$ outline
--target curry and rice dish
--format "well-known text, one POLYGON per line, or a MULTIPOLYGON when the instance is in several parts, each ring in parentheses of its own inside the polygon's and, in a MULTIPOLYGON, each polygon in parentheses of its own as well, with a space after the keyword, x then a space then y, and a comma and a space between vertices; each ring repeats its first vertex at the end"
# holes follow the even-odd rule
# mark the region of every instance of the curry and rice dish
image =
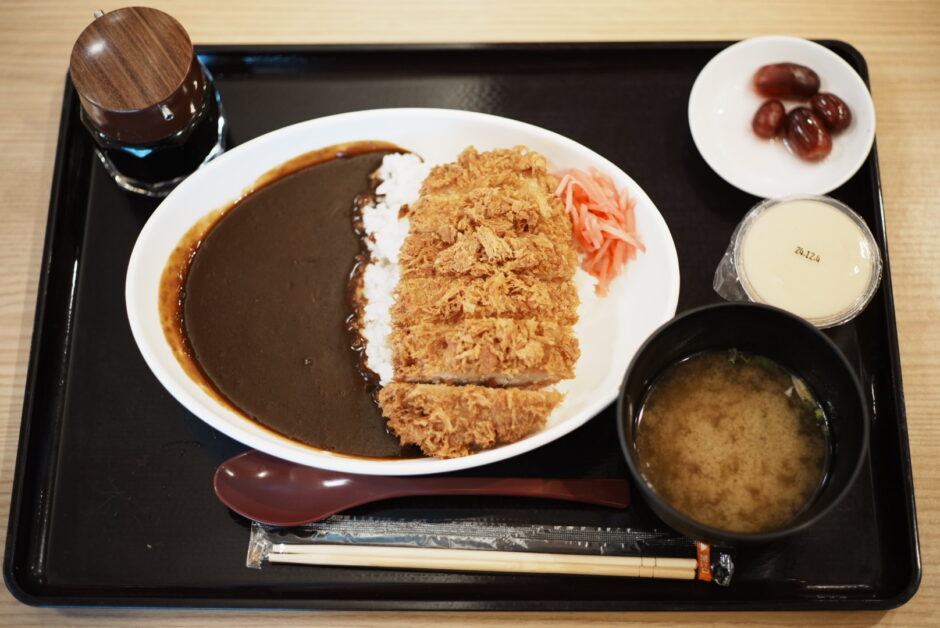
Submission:
POLYGON ((481 153, 469 147, 453 162, 430 168, 416 155, 382 142, 359 142, 325 149, 270 173, 250 193, 193 228, 172 256, 161 281, 161 313, 165 334, 187 372, 219 401, 274 432, 318 448, 364 457, 460 456, 518 440, 542 428, 564 396, 551 386, 574 376, 580 351, 575 329, 580 299, 573 277, 581 271, 570 217, 544 156, 523 147, 481 153))
POLYGON ((385 155, 403 150, 387 143, 361 142, 310 153, 273 171, 256 184, 251 192, 196 225, 178 246, 163 273, 160 292, 161 317, 166 337, 187 374, 220 403, 283 436, 324 449, 353 455, 391 458, 421 455, 413 448, 406 448, 388 433, 368 383, 363 380, 350 347, 355 339, 346 322, 350 314, 349 275, 362 251, 362 243, 352 227, 351 211, 354 199, 372 194, 371 176, 385 155))

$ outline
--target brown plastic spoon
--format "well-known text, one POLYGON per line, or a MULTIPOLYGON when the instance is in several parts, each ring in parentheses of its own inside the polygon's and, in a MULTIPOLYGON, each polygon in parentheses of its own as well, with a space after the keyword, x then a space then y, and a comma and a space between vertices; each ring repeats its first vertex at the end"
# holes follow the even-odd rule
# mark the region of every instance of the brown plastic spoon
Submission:
POLYGON ((214 477, 214 489, 219 499, 227 506, 245 517, 270 525, 291 526, 317 521, 354 506, 394 497, 429 495, 499 495, 550 498, 624 508, 629 505, 629 482, 625 479, 548 479, 526 478, 400 477, 347 474, 299 465, 256 451, 247 451, 228 460, 220 465, 214 477))

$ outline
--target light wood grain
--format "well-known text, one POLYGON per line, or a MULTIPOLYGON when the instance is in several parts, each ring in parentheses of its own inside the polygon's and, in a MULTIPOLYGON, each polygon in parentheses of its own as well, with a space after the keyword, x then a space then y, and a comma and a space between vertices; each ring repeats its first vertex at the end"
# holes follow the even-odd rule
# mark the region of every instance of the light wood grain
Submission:
POLYGON ((356 566, 512 573, 544 573, 653 578, 696 579, 697 559, 562 554, 439 548, 388 547, 298 543, 294 544, 276 544, 266 558, 270 563, 292 563, 314 565, 356 566))
MULTIPOLYGON (((940 622, 940 408, 940 256, 937 245, 940 211, 937 154, 940 143, 940 1, 817 1, 791 0, 685 2, 601 1, 582 2, 487 0, 449 3, 387 0, 383 2, 211 0, 175 0, 147 2, 176 16, 197 43, 267 43, 738 39, 767 33, 838 39, 854 44, 868 60, 878 120, 878 140, 921 535, 924 580, 915 599, 901 608, 887 613, 548 614, 272 612, 36 609, 20 605, 6 591, 0 592, 0 624, 22 626, 259 626, 267 624, 369 626, 503 625, 510 622, 555 626, 599 626, 633 622, 662 625, 686 625, 697 622, 728 626, 825 625, 935 626, 940 622)), ((83 2, 6 0, 0 4, 0 144, 0 347, 0 525, 5 533, 54 154, 63 82, 73 41, 100 5, 83 2)))

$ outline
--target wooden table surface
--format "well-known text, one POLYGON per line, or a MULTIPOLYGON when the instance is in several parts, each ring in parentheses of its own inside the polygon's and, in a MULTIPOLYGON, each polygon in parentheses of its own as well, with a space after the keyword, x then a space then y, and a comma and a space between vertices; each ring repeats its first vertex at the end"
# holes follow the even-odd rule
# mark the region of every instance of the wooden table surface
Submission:
MULTIPOLYGON (((856 46, 867 59, 878 120, 877 133, 922 547, 923 581, 915 599, 894 611, 832 613, 600 614, 249 612, 223 611, 40 609, 25 606, 0 591, 0 624, 22 626, 217 626, 283 624, 365 626, 429 626, 444 622, 463 625, 500 625, 511 622, 576 626, 634 622, 683 625, 699 622, 715 625, 940 625, 940 405, 940 256, 937 252, 940 180, 936 163, 940 152, 940 1, 719 0, 714 2, 512 1, 423 2, 414 0, 356 1, 159 0, 149 3, 179 18, 196 43, 471 42, 625 40, 735 40, 769 33, 844 40, 856 46)), ((72 43, 98 8, 119 8, 78 1, 4 0, 0 6, 0 143, 0 262, 4 271, 0 277, 0 525, 5 531, 12 482, 63 85, 72 43)))

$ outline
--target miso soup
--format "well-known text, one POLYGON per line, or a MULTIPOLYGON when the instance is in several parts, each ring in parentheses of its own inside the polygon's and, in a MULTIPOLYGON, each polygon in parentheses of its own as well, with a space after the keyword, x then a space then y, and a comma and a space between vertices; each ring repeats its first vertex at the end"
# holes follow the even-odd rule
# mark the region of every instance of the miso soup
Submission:
POLYGON ((693 520, 720 530, 744 533, 768 532, 783 527, 810 503, 826 476, 829 448, 828 429, 824 413, 803 381, 770 359, 732 350, 699 353, 667 369, 653 384, 645 397, 637 420, 636 447, 640 469, 650 486, 670 505, 693 520))

